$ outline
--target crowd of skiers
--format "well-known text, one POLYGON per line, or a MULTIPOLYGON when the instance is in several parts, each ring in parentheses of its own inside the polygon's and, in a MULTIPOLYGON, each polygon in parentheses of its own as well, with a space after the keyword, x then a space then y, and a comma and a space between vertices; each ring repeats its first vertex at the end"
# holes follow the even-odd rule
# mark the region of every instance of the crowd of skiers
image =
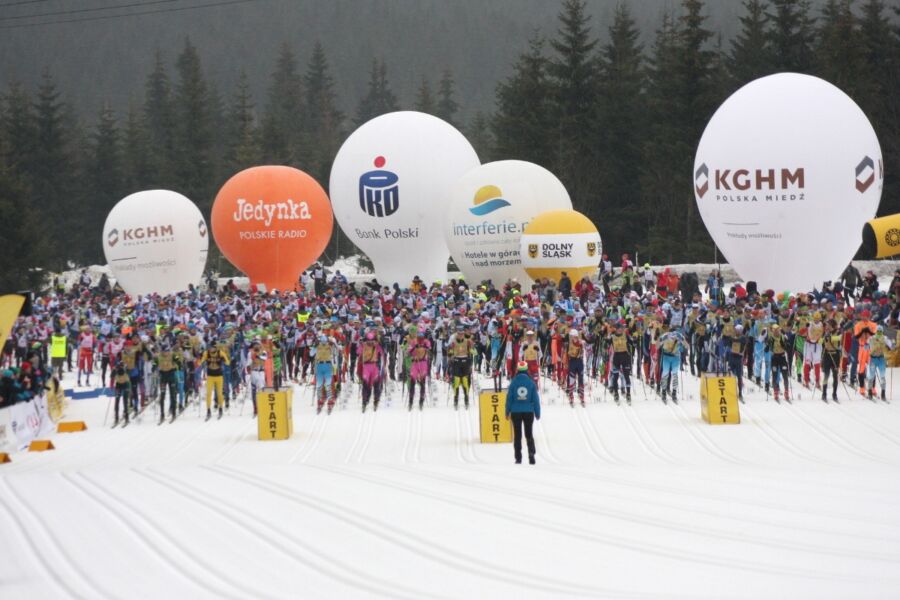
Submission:
POLYGON ((74 370, 78 385, 112 388, 115 401, 115 424, 126 424, 147 406, 158 406, 159 422, 175 420, 192 399, 206 407, 206 419, 221 415, 237 397, 248 397, 255 408, 255 390, 302 381, 313 388, 318 412, 331 413, 339 398, 349 401, 350 382, 359 383, 361 411, 376 410, 386 394, 422 411, 438 385, 447 385, 455 408, 468 408, 476 384, 474 371, 500 389, 521 370, 529 375, 537 390, 559 385, 571 406, 604 395, 630 403, 638 384, 642 394, 655 393, 664 401, 677 401, 682 373, 734 373, 742 396, 748 379, 775 399, 790 399, 793 381, 836 401, 840 381, 870 398, 886 399, 885 360, 895 343, 885 328, 897 320, 898 275, 888 291, 879 291, 875 275, 860 276, 851 265, 840 281, 813 292, 791 294, 740 286, 725 287, 719 272, 711 272, 702 292, 696 275, 634 267, 627 254, 615 269, 605 255, 597 275, 579 280, 539 281, 524 288, 514 280, 496 287, 487 281, 473 286, 461 279, 427 284, 416 278, 406 286, 383 287, 374 280, 358 285, 317 265, 302 276, 295 290, 263 292, 239 289, 232 283, 165 296, 131 297, 110 285, 92 285, 88 276, 69 289, 58 285, 32 299, 33 315, 19 319, 2 354, 0 394, 26 400, 47 376, 74 370))

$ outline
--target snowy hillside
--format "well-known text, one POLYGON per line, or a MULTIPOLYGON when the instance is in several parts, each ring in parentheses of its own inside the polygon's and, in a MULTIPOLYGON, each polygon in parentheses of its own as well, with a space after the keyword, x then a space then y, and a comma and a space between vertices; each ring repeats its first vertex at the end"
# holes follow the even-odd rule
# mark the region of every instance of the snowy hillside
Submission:
POLYGON ((900 585, 900 396, 894 383, 895 403, 873 402, 841 389, 840 404, 823 403, 804 390, 792 405, 776 403, 759 391, 749 392, 740 425, 711 426, 701 422, 696 379, 684 376, 688 396, 678 406, 665 405, 636 386, 633 407, 617 406, 597 388, 586 408, 571 408, 549 389, 537 431, 538 465, 513 465, 511 446, 478 444, 478 413, 448 407, 445 388, 439 388, 423 412, 407 412, 394 388, 392 402, 362 415, 354 387, 331 416, 314 415, 309 387, 296 388, 293 439, 260 443, 248 406, 233 406, 221 421, 204 422, 193 405, 174 424, 158 426, 150 410, 124 430, 103 427, 107 399, 71 401, 66 418, 86 420, 87 432, 53 435, 56 451, 14 454, 12 464, 0 465, 0 575, 4 598, 712 598, 896 598, 900 585))

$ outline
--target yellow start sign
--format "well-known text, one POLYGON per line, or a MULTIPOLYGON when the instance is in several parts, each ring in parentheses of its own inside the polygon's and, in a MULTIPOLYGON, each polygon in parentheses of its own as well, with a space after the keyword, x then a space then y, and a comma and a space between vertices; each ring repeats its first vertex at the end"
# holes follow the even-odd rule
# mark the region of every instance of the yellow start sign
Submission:
POLYGON ((720 376, 706 375, 701 378, 701 417, 710 424, 740 424, 739 402, 737 396, 737 379, 732 376, 720 376))
POLYGON ((513 441, 512 423, 505 418, 505 406, 506 392, 481 391, 479 400, 481 443, 509 443, 513 441))
POLYGON ((258 440, 282 440, 289 439, 293 433, 292 410, 292 389, 288 388, 279 391, 265 390, 257 393, 258 432, 258 440))

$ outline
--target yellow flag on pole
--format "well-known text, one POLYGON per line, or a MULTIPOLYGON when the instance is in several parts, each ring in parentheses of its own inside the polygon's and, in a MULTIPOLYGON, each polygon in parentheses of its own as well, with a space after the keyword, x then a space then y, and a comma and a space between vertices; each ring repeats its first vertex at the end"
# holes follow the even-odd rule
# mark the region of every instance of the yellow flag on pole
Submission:
POLYGON ((0 349, 3 348, 14 324, 20 312, 25 301, 25 297, 18 294, 0 295, 0 349))

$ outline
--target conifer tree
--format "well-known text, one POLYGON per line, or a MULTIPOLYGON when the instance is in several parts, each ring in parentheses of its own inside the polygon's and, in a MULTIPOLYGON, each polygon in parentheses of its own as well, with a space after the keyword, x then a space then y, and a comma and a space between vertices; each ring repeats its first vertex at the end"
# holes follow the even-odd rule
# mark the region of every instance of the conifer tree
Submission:
POLYGON ((377 116, 398 110, 397 98, 390 88, 387 76, 387 68, 384 60, 373 59, 366 93, 358 105, 355 122, 357 126, 377 116))
POLYGON ((427 78, 423 76, 419 87, 417 91, 416 98, 414 106, 415 110, 421 112, 429 114, 435 114, 435 103, 430 84, 427 78))
POLYGON ((449 69, 445 69, 440 80, 438 88, 438 96, 435 108, 435 115, 448 123, 455 126, 457 121, 455 121, 459 106, 455 99, 455 85, 452 73, 449 69))
POLYGON ((519 57, 513 68, 513 75, 496 86, 497 108, 491 127, 494 140, 494 156, 523 160, 535 163, 552 170, 555 145, 550 141, 554 132, 551 113, 553 90, 547 73, 548 61, 544 54, 542 37, 534 36, 529 40, 529 49, 519 57))
POLYGON ((744 0, 743 5, 745 14, 740 17, 741 30, 733 40, 728 62, 728 66, 736 87, 772 72, 772 58, 769 46, 769 28, 768 4, 762 0, 744 0))

